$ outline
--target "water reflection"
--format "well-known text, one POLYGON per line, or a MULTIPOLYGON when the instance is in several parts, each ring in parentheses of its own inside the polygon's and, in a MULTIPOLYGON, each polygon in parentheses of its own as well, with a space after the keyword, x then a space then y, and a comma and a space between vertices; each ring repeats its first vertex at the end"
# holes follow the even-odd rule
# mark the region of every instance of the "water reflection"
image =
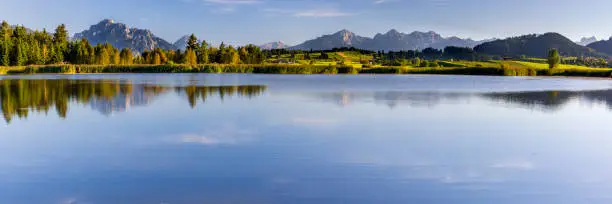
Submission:
MULTIPOLYGON (((361 76, 333 83, 341 78, 328 78, 319 83, 321 77, 305 80, 293 76, 239 75, 78 75, 79 80, 16 80, 0 81, 3 112, 14 120, 0 130, 0 203, 475 203, 612 203, 609 193, 612 188, 612 155, 609 150, 612 140, 607 133, 611 91, 537 91, 519 92, 504 88, 487 89, 465 88, 472 81, 444 80, 451 86, 465 87, 460 90, 409 88, 417 84, 424 87, 442 83, 435 77, 413 82, 413 78, 400 78, 411 83, 396 87, 379 85, 388 82, 387 78, 364 82, 361 76), (34 112, 57 111, 56 106, 64 108, 64 120, 34 112), (117 114, 112 117, 97 116, 128 110, 130 114, 117 114), (263 84, 267 86, 230 86, 237 84, 263 84), (600 104, 584 107, 582 100, 600 104), (28 117, 27 121, 18 121, 18 110, 23 117, 28 117)), ((566 80, 554 87, 525 85, 519 78, 497 84, 497 78, 479 78, 475 87, 505 87, 515 84, 546 90, 567 90, 575 81, 566 80)), ((34 75, 38 77, 59 77, 47 75, 34 75)))
MULTIPOLYGON (((203 105, 210 96, 221 100, 234 96, 238 96, 250 99, 263 94, 266 90, 266 86, 258 85, 218 86, 184 85, 173 86, 150 83, 137 83, 130 80, 120 79, 109 80, 103 79, 5 79, 0 81, 0 102, 4 119, 9 124, 15 117, 26 118, 32 112, 43 113, 47 114, 53 108, 61 118, 66 118, 71 103, 87 105, 92 109, 104 115, 110 115, 116 112, 123 112, 131 108, 150 104, 162 95, 172 92, 187 100, 187 104, 192 108, 196 107, 199 100, 203 105)), ((572 100, 577 100, 595 103, 603 103, 612 109, 612 90, 570 91, 540 91, 518 92, 491 92, 487 93, 469 92, 410 91, 359 91, 353 90, 333 92, 317 91, 301 92, 297 94, 316 98, 331 102, 341 107, 350 105, 354 103, 371 103, 384 105, 393 108, 399 106, 422 107, 432 107, 446 103, 468 102, 476 98, 508 105, 515 105, 535 110, 550 111, 556 111, 572 100)))
POLYGON ((132 107, 148 105, 158 97, 173 90, 179 95, 185 96, 191 107, 195 107, 199 98, 205 104, 207 97, 217 97, 221 99, 233 96, 245 97, 249 99, 262 94, 266 90, 265 86, 252 85, 234 86, 198 86, 194 85, 173 87, 150 84, 135 84, 128 80, 81 80, 59 79, 39 79, 35 80, 21 79, 6 79, 0 81, 0 102, 4 119, 9 124, 14 117, 25 118, 32 112, 47 113, 53 108, 61 118, 66 118, 70 103, 89 105, 93 109, 107 116, 115 112, 123 112, 132 107))
POLYGON ((553 111, 558 110, 565 105, 573 100, 577 100, 595 103, 603 103, 612 110, 612 90, 593 90, 591 91, 541 91, 519 92, 505 92, 477 93, 461 92, 457 93, 433 92, 417 92, 411 91, 407 92, 397 91, 375 92, 346 92, 324 93, 315 93, 313 96, 322 100, 331 102, 340 106, 347 106, 354 103, 369 102, 386 105, 390 108, 405 105, 412 107, 433 107, 442 103, 456 103, 460 101, 468 101, 473 98, 477 98, 509 105, 516 105, 522 107, 536 110, 553 111))
POLYGON ((556 91, 534 92, 503 93, 494 93, 482 94, 481 96, 488 99, 509 104, 515 104, 534 109, 549 110, 558 110, 566 104, 575 99, 594 103, 604 103, 608 108, 612 109, 612 90, 594 90, 592 91, 556 91))
POLYGON ((382 104, 387 106, 390 108, 394 108, 398 106, 407 105, 411 107, 419 107, 426 106, 431 107, 443 102, 455 102, 461 99, 466 99, 475 96, 475 94, 467 93, 456 93, 434 92, 397 91, 386 91, 382 92, 350 92, 328 93, 320 93, 314 94, 314 96, 323 100, 332 102, 340 106, 348 106, 354 103, 368 102, 372 102, 376 104, 382 104))

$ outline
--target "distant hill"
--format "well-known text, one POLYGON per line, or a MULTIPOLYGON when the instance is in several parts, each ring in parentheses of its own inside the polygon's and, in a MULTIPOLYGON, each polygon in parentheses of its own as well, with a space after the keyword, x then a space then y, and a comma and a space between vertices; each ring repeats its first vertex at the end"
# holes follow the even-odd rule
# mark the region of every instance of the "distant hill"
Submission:
POLYGON ((586 46, 590 44, 598 41, 598 39, 597 38, 593 36, 594 37, 587 37, 589 38, 585 37, 581 38, 581 40, 577 42, 576 43, 583 46, 586 46))
POLYGON ((328 50, 333 48, 348 47, 352 47, 369 50, 382 50, 391 51, 424 49, 430 47, 438 49, 442 49, 448 46, 467 47, 472 48, 477 45, 492 40, 477 41, 469 39, 463 39, 456 37, 452 37, 444 38, 439 34, 432 31, 426 32, 420 32, 416 31, 409 34, 401 33, 394 29, 393 29, 383 34, 378 34, 371 38, 359 36, 347 30, 342 30, 331 35, 325 35, 315 39, 304 42, 304 43, 291 48, 291 49, 314 50, 328 50))
POLYGON ((560 34, 556 33, 546 33, 539 35, 533 34, 493 41, 484 43, 475 47, 474 50, 479 53, 503 56, 513 56, 515 57, 523 55, 537 57, 546 57, 549 50, 553 48, 557 49, 562 56, 604 56, 604 54, 596 52, 595 50, 579 45, 560 34))
POLYGON ((606 53, 604 54, 612 55, 612 36, 611 38, 607 40, 603 40, 591 43, 592 44, 587 45, 587 47, 597 50, 599 52, 606 53))
POLYGON ((146 50, 153 50, 154 48, 171 49, 175 49, 175 47, 170 43, 154 35, 150 30, 134 28, 130 28, 126 25, 121 23, 117 23, 109 19, 105 19, 97 24, 93 25, 88 29, 74 35, 72 39, 80 39, 84 37, 93 45, 107 42, 120 49, 129 48, 137 52, 142 52, 146 50))
POLYGON ((264 50, 279 49, 285 49, 291 47, 280 41, 276 41, 278 42, 272 42, 261 45, 259 47, 264 50))

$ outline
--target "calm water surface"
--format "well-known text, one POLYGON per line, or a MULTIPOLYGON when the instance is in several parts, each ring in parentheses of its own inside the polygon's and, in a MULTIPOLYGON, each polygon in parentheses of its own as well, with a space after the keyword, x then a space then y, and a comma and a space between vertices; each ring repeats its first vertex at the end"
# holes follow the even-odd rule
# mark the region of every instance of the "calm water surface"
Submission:
POLYGON ((148 75, 131 74, 127 75, 57 75, 11 76, 0 78, 0 100, 2 112, 0 130, 0 203, 21 204, 125 204, 260 203, 516 203, 612 203, 612 134, 610 130, 612 119, 612 81, 575 79, 448 76, 420 76, 212 75, 148 75))

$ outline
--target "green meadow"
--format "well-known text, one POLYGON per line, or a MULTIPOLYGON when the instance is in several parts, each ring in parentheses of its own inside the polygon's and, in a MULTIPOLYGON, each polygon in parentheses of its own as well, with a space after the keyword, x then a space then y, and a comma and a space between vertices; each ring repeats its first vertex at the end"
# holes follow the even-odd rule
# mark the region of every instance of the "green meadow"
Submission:
POLYGON ((317 61, 312 64, 303 64, 299 63, 293 64, 212 64, 190 65, 181 64, 169 65, 47 65, 25 66, 0 67, 0 74, 43 74, 47 73, 68 74, 113 73, 241 73, 264 74, 437 74, 460 75, 519 76, 571 76, 594 77, 611 77, 612 68, 595 68, 573 65, 562 64, 557 68, 549 69, 548 64, 518 61, 488 61, 484 62, 474 61, 440 61, 438 67, 387 66, 357 64, 337 63, 331 62, 317 61))

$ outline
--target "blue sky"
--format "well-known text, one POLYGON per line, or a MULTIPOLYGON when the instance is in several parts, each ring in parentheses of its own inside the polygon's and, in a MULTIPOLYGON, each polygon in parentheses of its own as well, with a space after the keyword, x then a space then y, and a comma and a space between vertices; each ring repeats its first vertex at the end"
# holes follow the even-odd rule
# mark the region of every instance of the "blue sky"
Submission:
POLYGON ((151 29, 157 35, 169 41, 174 41, 183 35, 193 33, 199 37, 215 43, 223 41, 232 44, 263 43, 273 41, 283 41, 289 44, 296 44, 321 35, 333 33, 342 29, 347 29, 363 36, 371 37, 377 33, 385 32, 393 28, 402 32, 423 31, 433 30, 445 36, 457 36, 465 38, 481 39, 495 37, 500 38, 531 33, 558 32, 574 40, 584 36, 595 36, 606 39, 612 35, 612 27, 608 25, 612 13, 606 10, 612 7, 612 0, 584 0, 580 1, 566 0, 103 0, 2 0, 0 8, 0 19, 7 20, 12 24, 22 24, 35 29, 52 29, 60 23, 66 23, 71 33, 79 32, 107 17, 134 27, 151 29))

